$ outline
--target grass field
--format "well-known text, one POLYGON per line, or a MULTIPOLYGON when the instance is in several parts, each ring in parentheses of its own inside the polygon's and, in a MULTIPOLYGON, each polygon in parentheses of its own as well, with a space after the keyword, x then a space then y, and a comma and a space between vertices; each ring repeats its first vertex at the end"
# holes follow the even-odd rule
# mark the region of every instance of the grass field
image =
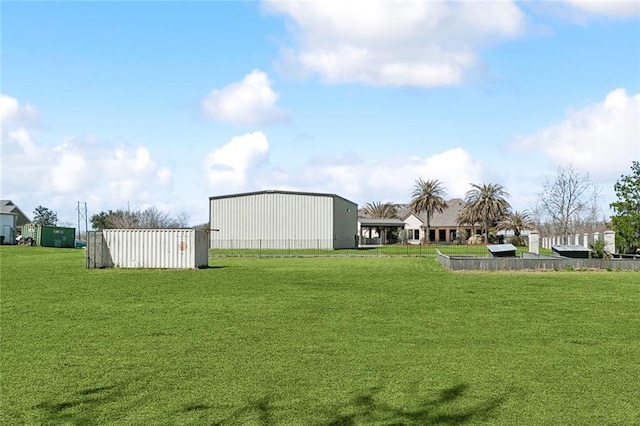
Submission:
POLYGON ((202 270, 86 270, 82 250, 21 247, 0 247, 2 424, 133 424, 276 425, 439 424, 570 425, 640 424, 640 273, 628 272, 454 273, 442 269, 432 257, 214 258, 211 268, 202 270))

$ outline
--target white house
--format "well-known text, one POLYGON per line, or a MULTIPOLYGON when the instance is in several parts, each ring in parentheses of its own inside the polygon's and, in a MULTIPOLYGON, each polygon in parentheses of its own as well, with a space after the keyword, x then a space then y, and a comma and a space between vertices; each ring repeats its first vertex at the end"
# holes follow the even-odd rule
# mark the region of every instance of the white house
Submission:
POLYGON ((5 238, 2 238, 4 244, 14 244, 15 242, 16 234, 20 227, 25 224, 30 222, 30 219, 21 211, 19 207, 10 200, 0 200, 0 235, 5 238))
POLYGON ((448 207, 444 212, 434 214, 430 219, 430 224, 427 236, 427 218, 425 212, 416 213, 410 210, 407 204, 398 204, 396 218, 390 219, 372 219, 361 210, 359 214, 359 233, 363 245, 376 241, 383 244, 388 240, 388 233, 392 230, 398 231, 404 229, 408 237, 407 243, 418 244, 422 242, 436 242, 447 243, 455 241, 460 231, 465 231, 467 237, 480 232, 480 228, 476 226, 461 225, 457 224, 457 218, 464 205, 463 199, 452 199, 447 201, 448 207))

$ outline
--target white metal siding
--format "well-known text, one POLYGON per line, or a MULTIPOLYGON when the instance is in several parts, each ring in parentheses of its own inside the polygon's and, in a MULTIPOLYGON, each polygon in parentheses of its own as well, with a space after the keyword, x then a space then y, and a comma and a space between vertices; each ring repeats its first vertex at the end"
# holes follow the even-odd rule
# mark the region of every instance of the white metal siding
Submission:
POLYGON ((331 248, 334 237, 334 222, 333 197, 324 195, 268 192, 210 199, 211 228, 220 230, 211 234, 212 248, 238 248, 257 247, 258 242, 264 248, 285 248, 294 244, 296 248, 316 248, 320 244, 322 248, 331 248))
POLYGON ((124 268, 194 268, 208 266, 208 249, 206 232, 189 229, 110 229, 101 231, 109 254, 105 257, 105 266, 112 266, 124 268))

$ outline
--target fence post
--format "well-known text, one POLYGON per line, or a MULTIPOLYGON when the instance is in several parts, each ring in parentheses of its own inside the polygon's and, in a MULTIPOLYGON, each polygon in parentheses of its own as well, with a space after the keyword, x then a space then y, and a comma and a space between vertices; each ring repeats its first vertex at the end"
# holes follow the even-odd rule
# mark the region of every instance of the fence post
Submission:
POLYGON ((608 230, 604 232, 605 252, 609 253, 610 254, 614 254, 615 252, 615 232, 608 230))
POLYGON ((537 254, 539 254, 539 234, 537 230, 534 230, 529 233, 529 252, 537 254))
POLYGON ((259 256, 261 256, 261 245, 262 239, 259 239, 259 256))

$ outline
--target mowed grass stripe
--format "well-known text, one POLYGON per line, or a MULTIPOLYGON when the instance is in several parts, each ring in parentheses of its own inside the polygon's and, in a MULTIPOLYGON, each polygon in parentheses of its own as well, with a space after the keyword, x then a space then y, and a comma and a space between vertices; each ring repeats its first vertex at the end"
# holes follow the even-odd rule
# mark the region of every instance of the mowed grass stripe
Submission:
POLYGON ((83 251, 4 246, 0 250, 2 345, 2 424, 342 424, 460 424, 464 423, 519 424, 630 424, 639 421, 640 379, 640 274, 632 272, 455 273, 443 270, 433 258, 215 258, 207 270, 85 270, 83 251))

